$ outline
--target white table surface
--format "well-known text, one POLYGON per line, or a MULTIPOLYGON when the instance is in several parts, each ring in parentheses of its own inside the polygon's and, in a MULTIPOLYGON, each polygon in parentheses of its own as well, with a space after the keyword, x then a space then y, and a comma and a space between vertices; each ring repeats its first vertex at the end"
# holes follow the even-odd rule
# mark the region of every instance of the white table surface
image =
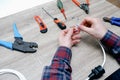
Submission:
POLYGON ((52 1, 53 0, 0 0, 0 18, 5 17, 9 15, 14 14, 27 9, 31 8, 35 6, 37 6, 41 4, 45 4, 44 3, 52 1))

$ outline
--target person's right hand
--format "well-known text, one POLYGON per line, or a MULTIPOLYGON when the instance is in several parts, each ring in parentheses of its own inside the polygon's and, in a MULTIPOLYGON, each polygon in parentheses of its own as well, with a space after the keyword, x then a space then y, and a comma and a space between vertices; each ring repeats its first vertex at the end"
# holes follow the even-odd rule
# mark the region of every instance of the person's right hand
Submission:
POLYGON ((82 22, 79 27, 81 30, 86 32, 94 37, 98 39, 102 39, 107 32, 107 30, 105 26, 103 25, 102 21, 98 20, 100 19, 88 17, 86 18, 85 18, 82 22))

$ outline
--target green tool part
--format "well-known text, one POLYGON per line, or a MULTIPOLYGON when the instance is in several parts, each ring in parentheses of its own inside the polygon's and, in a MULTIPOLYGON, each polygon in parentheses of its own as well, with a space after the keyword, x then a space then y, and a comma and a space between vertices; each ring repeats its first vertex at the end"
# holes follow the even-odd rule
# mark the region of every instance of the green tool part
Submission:
POLYGON ((63 7, 63 4, 61 0, 57 0, 57 7, 58 7, 65 18, 66 20, 67 18, 65 14, 65 11, 63 7))

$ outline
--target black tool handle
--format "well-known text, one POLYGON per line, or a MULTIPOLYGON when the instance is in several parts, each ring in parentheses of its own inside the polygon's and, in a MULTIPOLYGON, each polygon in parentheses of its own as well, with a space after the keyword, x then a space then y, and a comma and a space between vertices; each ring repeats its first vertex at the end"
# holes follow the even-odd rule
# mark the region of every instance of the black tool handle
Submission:
POLYGON ((54 18, 54 21, 58 26, 61 30, 66 29, 66 25, 57 18, 54 18))

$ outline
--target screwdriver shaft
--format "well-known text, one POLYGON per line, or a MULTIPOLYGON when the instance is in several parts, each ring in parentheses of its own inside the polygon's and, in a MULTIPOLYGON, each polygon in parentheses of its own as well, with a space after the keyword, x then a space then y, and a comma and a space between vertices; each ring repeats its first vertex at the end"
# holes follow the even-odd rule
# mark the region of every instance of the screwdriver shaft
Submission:
POLYGON ((42 8, 53 20, 55 18, 47 12, 44 8, 42 8))

